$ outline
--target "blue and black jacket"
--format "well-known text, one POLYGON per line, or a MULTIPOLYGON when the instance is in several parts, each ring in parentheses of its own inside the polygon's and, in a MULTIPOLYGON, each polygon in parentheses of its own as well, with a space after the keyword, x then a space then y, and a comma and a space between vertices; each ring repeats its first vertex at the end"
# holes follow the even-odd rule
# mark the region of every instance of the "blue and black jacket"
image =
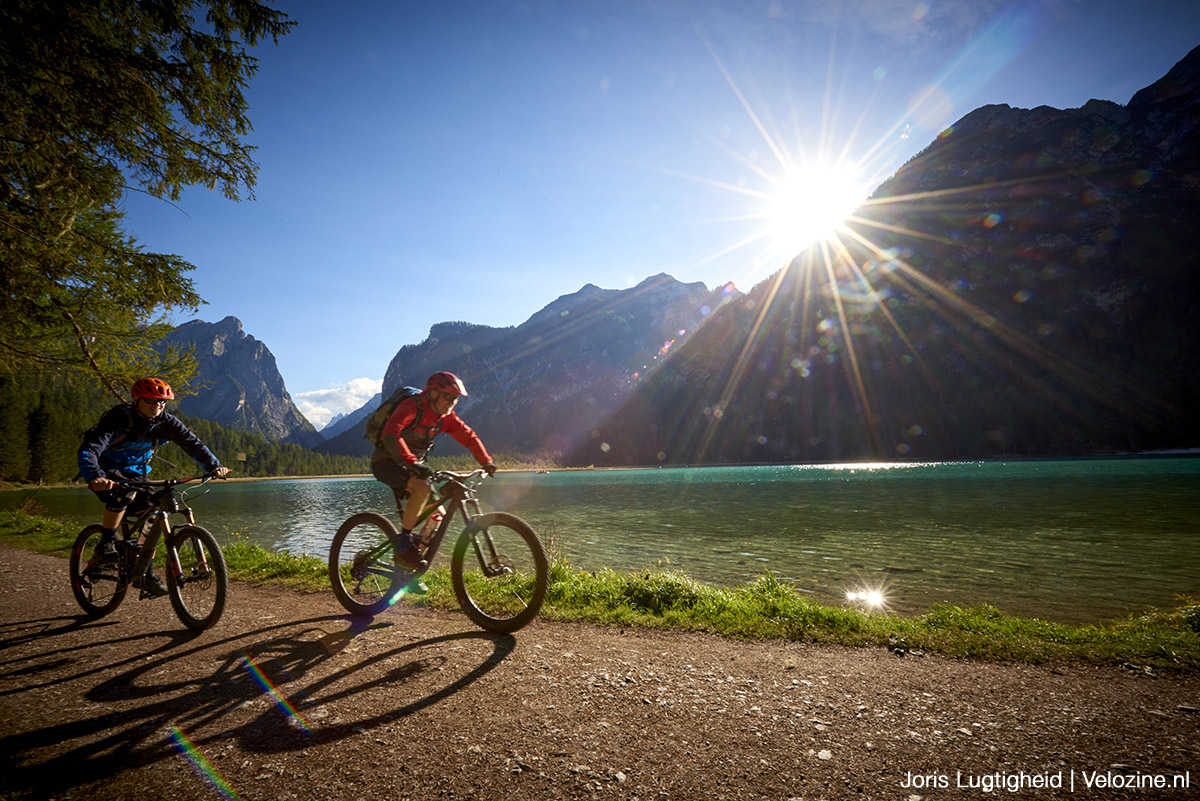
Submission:
POLYGON ((116 471, 131 477, 145 477, 151 470, 149 463, 154 454, 154 449, 169 441, 175 442, 210 473, 221 465, 219 460, 185 424, 173 415, 163 412, 150 419, 139 413, 133 403, 117 405, 105 413, 95 427, 86 432, 78 457, 79 473, 86 482, 106 476, 106 471, 116 471))

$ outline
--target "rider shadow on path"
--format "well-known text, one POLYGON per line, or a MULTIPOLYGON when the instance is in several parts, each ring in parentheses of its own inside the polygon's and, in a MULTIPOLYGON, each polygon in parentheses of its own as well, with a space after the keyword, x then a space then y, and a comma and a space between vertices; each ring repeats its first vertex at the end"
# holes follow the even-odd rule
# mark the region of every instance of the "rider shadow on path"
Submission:
MULTIPOLYGON (((168 652, 195 639, 200 633, 184 631, 171 631, 119 636, 74 646, 57 647, 51 652, 39 656, 53 656, 52 660, 41 659, 31 660, 29 656, 14 656, 10 659, 0 659, 0 683, 17 676, 60 671, 68 665, 86 662, 86 653, 120 643, 124 648, 129 642, 144 641, 150 642, 166 638, 166 642, 146 654, 137 654, 118 662, 97 662, 70 675, 60 675, 39 684, 26 684, 8 689, 0 689, 0 697, 19 694, 33 690, 76 681, 89 675, 105 673, 120 665, 140 662, 155 654, 168 652)), ((109 629, 120 622, 115 620, 95 621, 85 616, 72 616, 30 621, 25 623, 0 626, 0 655, 7 649, 29 644, 52 637, 71 634, 87 629, 93 631, 111 630, 113 634, 119 634, 122 629, 109 629), (15 636, 4 636, 12 632, 15 636)))
POLYGON ((393 723, 451 697, 489 673, 511 654, 516 644, 515 636, 469 631, 420 640, 376 655, 315 681, 292 694, 301 701, 293 705, 280 703, 265 712, 255 721, 239 728, 240 744, 248 750, 277 753, 305 748, 315 744, 325 744, 393 723), (304 717, 304 710, 313 709, 374 690, 394 688, 397 684, 408 683, 421 674, 444 670, 449 661, 443 653, 420 657, 421 651, 463 641, 491 642, 493 649, 479 664, 456 679, 403 705, 369 717, 312 727, 304 717), (404 663, 356 685, 336 689, 335 685, 362 672, 399 658, 408 658, 404 663))
MULTIPOLYGON (((351 621, 346 629, 329 632, 322 624, 347 621, 346 616, 329 616, 282 623, 181 650, 195 634, 174 635, 163 646, 115 664, 108 663, 36 685, 44 688, 126 668, 66 703, 90 716, 0 738, 0 788, 51 794, 161 761, 186 748, 196 749, 236 739, 245 749, 261 752, 290 752, 318 744, 330 744, 376 726, 391 723, 452 696, 488 673, 514 650, 514 637, 473 631, 422 639, 352 662, 304 687, 294 687, 333 657, 349 659, 343 652, 348 644, 370 631, 390 628, 393 623, 351 621), (477 665, 429 693, 398 708, 350 723, 312 726, 303 712, 405 681, 437 664, 444 670, 446 655, 437 653, 450 643, 473 640, 492 643, 492 652, 477 665), (195 669, 180 668, 202 661, 206 652, 219 661, 212 674, 198 677, 195 669), (245 723, 242 707, 268 698, 267 711, 245 723), (397 667, 376 676, 393 659, 407 659, 397 667), (342 684, 369 674, 373 676, 356 685, 342 684), (429 648, 433 653, 417 660, 412 657, 429 648), (87 701, 101 707, 93 713, 87 701)), ((28 643, 77 628, 72 625, 43 629, 40 635, 27 628, 21 635, 28 643)), ((49 667, 21 666, 18 658, 0 664, 10 678, 49 667)), ((109 640, 67 649, 78 653, 116 641, 109 640)), ((134 636, 148 641, 167 636, 160 632, 134 636)), ((61 653, 47 649, 41 656, 61 653)))

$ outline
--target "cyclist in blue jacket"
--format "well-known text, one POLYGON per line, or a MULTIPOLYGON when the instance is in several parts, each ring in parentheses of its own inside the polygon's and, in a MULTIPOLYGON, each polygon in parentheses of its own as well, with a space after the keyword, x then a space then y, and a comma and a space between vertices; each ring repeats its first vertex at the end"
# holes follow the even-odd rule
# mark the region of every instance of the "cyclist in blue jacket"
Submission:
MULTIPOLYGON (((142 492, 118 485, 120 480, 145 478, 151 469, 149 463, 157 447, 168 441, 176 443, 208 471, 222 478, 230 472, 184 423, 164 410, 166 402, 175 398, 171 385, 159 378, 145 377, 135 382, 131 391, 133 402, 113 407, 102 416, 96 426, 86 432, 78 457, 79 473, 106 507, 102 517, 102 535, 96 554, 101 557, 116 557, 115 533, 131 504, 138 514, 139 498, 146 498, 142 492)), ((132 585, 155 596, 166 594, 166 587, 150 566, 144 577, 135 577, 132 585)))

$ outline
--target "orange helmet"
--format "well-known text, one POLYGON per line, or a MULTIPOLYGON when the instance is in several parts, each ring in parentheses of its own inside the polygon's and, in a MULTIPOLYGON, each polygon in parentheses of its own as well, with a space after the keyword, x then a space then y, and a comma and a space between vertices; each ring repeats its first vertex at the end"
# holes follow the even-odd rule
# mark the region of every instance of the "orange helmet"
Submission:
POLYGON ((161 379, 153 377, 144 377, 135 382, 132 387, 131 393, 134 399, 174 400, 175 396, 169 384, 161 379))
POLYGON ((425 389, 430 391, 430 389, 457 396, 467 396, 467 391, 462 381, 455 374, 448 372, 437 372, 430 376, 427 382, 425 389))

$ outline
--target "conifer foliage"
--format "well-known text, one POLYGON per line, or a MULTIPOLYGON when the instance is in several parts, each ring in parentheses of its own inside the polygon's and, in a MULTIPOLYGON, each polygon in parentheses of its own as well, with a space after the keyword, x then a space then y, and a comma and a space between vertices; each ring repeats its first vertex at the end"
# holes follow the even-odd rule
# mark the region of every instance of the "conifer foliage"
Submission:
MULTIPOLYGON (((25 483, 60 483, 72 480, 77 474, 77 453, 84 434, 115 401, 92 383, 37 372, 20 375, 0 375, 0 480, 25 483)), ((237 477, 340 475, 370 473, 367 458, 316 453, 294 444, 273 443, 256 433, 227 429, 210 421, 178 415, 237 477)), ((153 463, 155 478, 195 474, 198 465, 172 443, 157 451, 162 458, 153 463)))
POLYGON ((163 363, 152 345, 168 330, 165 315, 173 310, 194 310, 202 302, 187 274, 194 267, 177 256, 146 252, 122 230, 118 204, 126 190, 142 191, 174 201, 188 185, 218 189, 232 201, 252 194, 258 168, 244 139, 251 129, 243 91, 258 65, 249 50, 268 38, 276 41, 295 24, 267 5, 247 0, 7 0, 0 4, 0 287, 0 371, 77 370, 91 375, 118 397, 136 376, 155 373, 177 383, 193 369, 187 356, 171 352, 163 363))

